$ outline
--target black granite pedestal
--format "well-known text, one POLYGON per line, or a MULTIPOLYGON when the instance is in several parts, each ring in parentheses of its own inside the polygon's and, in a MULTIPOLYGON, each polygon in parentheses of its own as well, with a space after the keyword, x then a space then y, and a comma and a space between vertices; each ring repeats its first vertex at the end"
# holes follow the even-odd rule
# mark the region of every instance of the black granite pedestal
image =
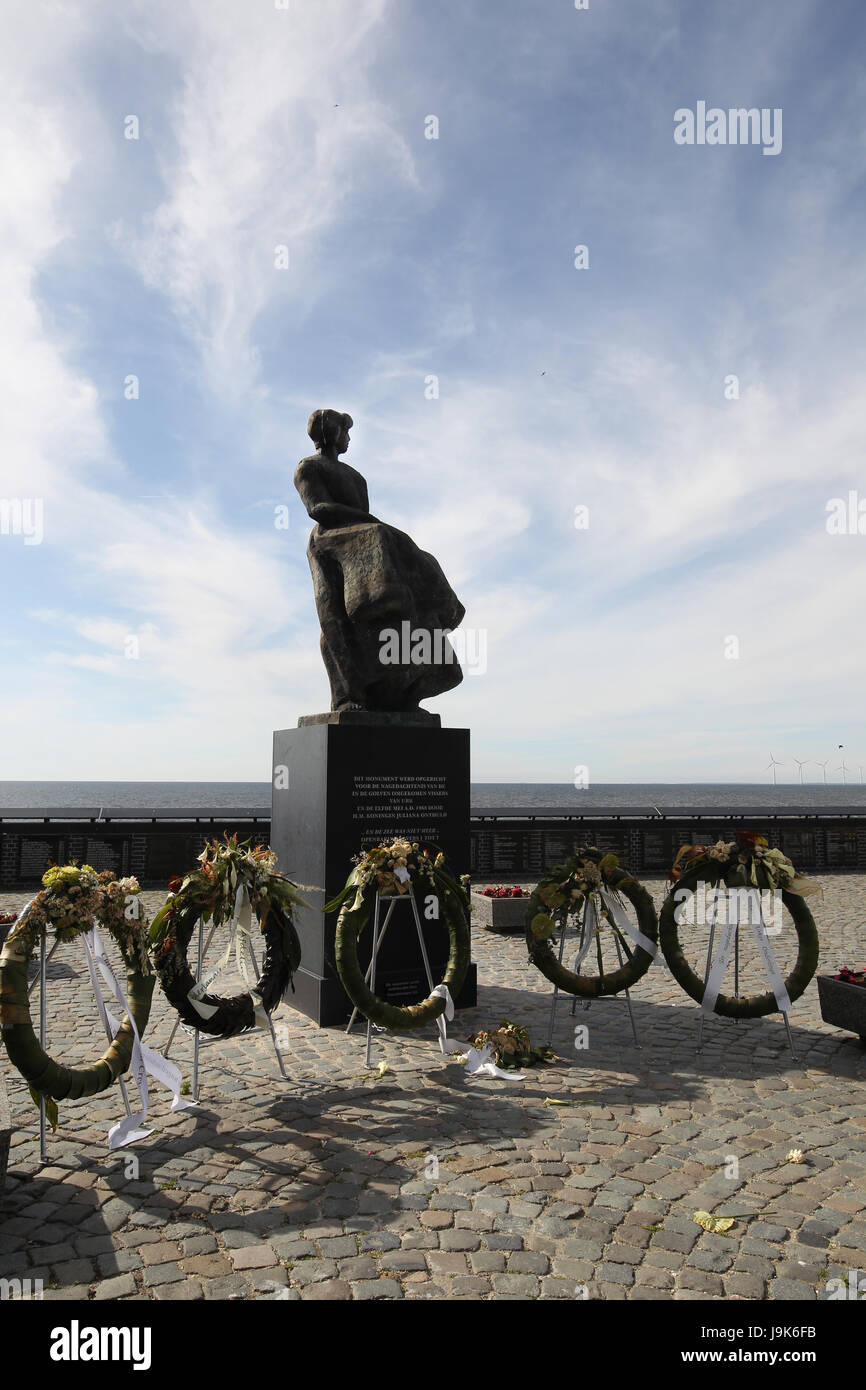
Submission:
MULTIPOLYGON (((307 716, 298 728, 275 732, 271 845, 278 854, 280 870, 300 886, 315 911, 297 909, 296 923, 302 946, 302 965, 285 1000, 324 1027, 347 1021, 352 1007, 337 975, 334 953, 336 914, 322 915, 321 907, 341 890, 351 870, 353 854, 397 836, 442 847, 455 877, 469 870, 469 730, 441 729, 428 714, 424 722, 351 711, 345 716, 307 716)), ((377 959, 376 994, 396 1004, 417 1002, 429 993, 409 899, 399 899, 377 959)), ((434 981, 442 979, 448 956, 447 931, 441 922, 427 920, 420 913, 434 981)), ((475 1006, 477 969, 473 964, 456 1004, 458 1008, 475 1006)), ((366 927, 359 940, 359 957, 365 969, 371 950, 372 926, 366 927)))

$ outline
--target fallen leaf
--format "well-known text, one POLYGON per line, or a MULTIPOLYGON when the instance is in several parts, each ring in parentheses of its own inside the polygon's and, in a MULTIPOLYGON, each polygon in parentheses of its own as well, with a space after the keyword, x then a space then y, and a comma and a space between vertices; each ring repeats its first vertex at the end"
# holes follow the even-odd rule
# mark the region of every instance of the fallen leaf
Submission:
POLYGON ((734 1218, 728 1217, 715 1217, 703 1210, 694 1212, 693 1221, 710 1233, 724 1233, 734 1225, 734 1218))
MULTIPOLYGON (((46 1121, 54 1133, 56 1132, 59 1122, 58 1108, 55 1100, 49 1096, 44 1096, 46 1121)), ((38 1108, 43 1098, 41 1094, 32 1084, 29 1088, 31 1097, 38 1108)))

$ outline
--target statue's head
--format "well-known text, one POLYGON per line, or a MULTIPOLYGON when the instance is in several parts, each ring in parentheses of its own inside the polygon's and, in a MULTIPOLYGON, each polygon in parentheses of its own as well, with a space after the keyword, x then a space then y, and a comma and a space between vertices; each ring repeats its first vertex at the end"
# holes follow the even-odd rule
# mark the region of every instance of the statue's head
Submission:
POLYGON ((309 418, 307 428, 308 434, 319 449, 325 451, 334 450, 337 455, 347 452, 349 444, 349 431, 354 424, 350 415, 331 409, 316 409, 309 418))

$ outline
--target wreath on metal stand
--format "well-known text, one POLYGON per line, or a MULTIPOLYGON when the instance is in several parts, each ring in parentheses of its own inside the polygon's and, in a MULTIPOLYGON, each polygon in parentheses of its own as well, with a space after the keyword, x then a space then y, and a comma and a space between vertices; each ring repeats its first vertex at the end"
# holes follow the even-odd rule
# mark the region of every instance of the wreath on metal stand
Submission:
POLYGON ((658 925, 653 900, 645 888, 618 864, 617 856, 586 846, 541 879, 530 898, 526 916, 526 937, 530 960, 559 990, 589 999, 612 995, 632 987, 650 969, 657 949, 658 925), (579 962, 594 939, 598 974, 583 974, 565 967, 550 945, 555 931, 566 932, 569 917, 575 917, 585 912, 583 946, 579 962), (609 930, 619 951, 620 967, 613 972, 605 972, 599 929, 609 930), (624 898, 633 906, 637 915, 637 930, 624 912, 624 898))
POLYGON ((295 885, 276 871, 276 852, 264 847, 249 847, 249 841, 238 843, 237 836, 226 836, 225 842, 209 841, 199 858, 199 867, 169 885, 173 892, 154 918, 149 935, 152 960, 164 994, 187 1026, 216 1037, 228 1038, 262 1025, 268 1027, 268 1016, 276 1008, 302 959, 300 943, 292 918, 295 905, 307 906, 295 885), (227 998, 209 993, 206 986, 227 965, 233 942, 242 975, 246 978, 245 949, 254 913, 266 946, 261 975, 246 991, 227 998), (194 927, 212 922, 214 930, 229 922, 233 929, 229 948, 216 970, 202 981, 196 981, 186 958, 194 927))
MULTIPOLYGON (((29 1085, 34 1101, 76 1099, 104 1091, 130 1068, 135 1032, 127 1013, 107 1049, 96 1063, 84 1068, 69 1068, 47 1056, 31 1022, 28 986, 28 965, 43 932, 53 927, 57 942, 69 942, 101 924, 119 947, 126 969, 126 997, 140 1036, 149 1018, 155 979, 147 957, 147 920, 134 903, 140 888, 134 877, 117 880, 111 871, 98 873, 88 865, 53 866, 42 876, 43 890, 24 908, 7 937, 0 955, 0 1025, 9 1059, 29 1085)), ((56 1106, 51 1106, 52 1124, 56 1125, 56 1106)))
POLYGON ((380 898, 400 898, 412 889, 425 897, 431 895, 438 900, 439 920, 443 921, 449 936, 449 956, 442 982, 454 999, 463 985, 470 962, 469 902, 466 887, 446 869, 444 855, 433 846, 434 850, 396 838, 391 844, 378 846, 360 853, 342 891, 323 908, 326 913, 339 911, 335 934, 336 963, 341 982, 352 1003, 377 1026, 398 1030, 419 1028, 441 1016, 447 1008, 446 995, 433 992, 425 999, 413 1005, 394 1005, 372 993, 358 959, 358 940, 371 915, 377 892, 380 898))
MULTIPOLYGON (((681 847, 671 873, 674 883, 659 916, 660 941, 665 960, 678 983, 699 1005, 703 1002, 708 981, 693 970, 683 951, 679 937, 679 927, 698 891, 709 889, 714 900, 719 890, 746 890, 754 902, 754 891, 779 895, 792 920, 797 935, 798 949, 796 964, 783 983, 791 1003, 801 996, 818 968, 819 940, 816 924, 804 897, 822 890, 814 880, 798 874, 790 860, 779 850, 770 848, 765 838, 752 832, 737 832, 737 840, 729 843, 719 841, 715 846, 691 845, 681 847)), ((775 989, 747 997, 717 993, 712 1010, 721 1016, 740 1019, 759 1018, 781 1010, 775 989)), ((760 925, 765 928, 763 909, 759 907, 760 925)), ((767 954, 773 968, 776 963, 771 953, 767 954)))

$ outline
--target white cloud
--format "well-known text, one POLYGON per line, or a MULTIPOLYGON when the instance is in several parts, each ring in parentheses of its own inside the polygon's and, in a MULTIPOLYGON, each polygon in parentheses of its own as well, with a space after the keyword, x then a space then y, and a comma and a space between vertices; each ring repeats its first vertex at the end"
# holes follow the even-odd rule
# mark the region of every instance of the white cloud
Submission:
POLYGON ((164 3, 134 11, 133 29, 154 51, 183 67, 184 81, 171 109, 171 141, 157 155, 166 193, 144 233, 120 232, 129 254, 148 282, 168 294, 174 311, 187 325, 212 387, 225 399, 240 402, 256 387, 260 362, 251 334, 259 314, 274 303, 294 319, 306 313, 332 271, 317 255, 322 234, 345 217, 355 198, 387 197, 402 185, 417 189, 418 180, 406 140, 371 87, 367 69, 378 53, 373 34, 388 7, 387 0, 353 0, 350 12, 340 0, 317 0, 316 7, 296 6, 289 12, 200 3, 183 9, 164 3), (288 246, 289 269, 275 269, 275 247, 288 246))
MULTIPOLYGON (((368 476, 373 510, 436 555, 467 609, 466 625, 488 631, 488 671, 435 703, 447 722, 476 729, 477 775, 567 779, 581 760, 605 775, 748 775, 769 748, 821 755, 830 724, 860 729, 862 538, 825 535, 823 501, 856 484, 864 425, 858 345, 865 295, 844 216, 865 151, 784 147, 796 175, 757 190, 730 159, 706 164, 701 207, 693 206, 695 166, 643 158, 641 141, 564 142, 562 186, 551 189, 544 246, 516 265, 495 250, 497 189, 461 179, 459 159, 491 135, 484 108, 501 101, 458 43, 440 103, 462 117, 460 139, 414 155, 407 113, 425 109, 431 79, 386 0, 324 0, 283 11, 195 1, 179 8, 163 3, 134 5, 114 19, 139 48, 132 67, 154 184, 145 217, 121 204, 112 234, 190 379, 264 469, 285 452, 287 408, 298 419, 354 378, 356 428, 349 459, 368 476), (316 307, 349 288, 369 314, 369 342, 333 344, 333 373, 304 408, 303 356, 317 335, 316 307), (606 276, 604 305, 559 288, 546 261, 573 243, 573 175, 580 174, 581 212, 599 228, 591 275, 606 276), (756 222, 777 207, 786 254, 756 253, 744 287, 730 271, 731 204, 738 196, 756 222), (382 304, 379 278, 399 241, 396 265, 418 296, 413 304, 382 304), (369 285, 352 247, 357 218, 382 206, 381 244, 366 248, 369 285), (286 350, 285 382, 259 357, 262 324, 278 322, 286 350), (724 662, 722 640, 740 634, 741 660, 724 662), (724 401, 723 376, 739 373, 741 399, 724 401), (291 270, 272 268, 277 242, 289 243, 291 270), (645 204, 645 221, 627 238, 621 222, 645 204), (423 399, 426 373, 440 375, 440 399, 423 399), (574 530, 575 504, 590 506, 590 530, 574 530), (827 237, 836 264, 823 264, 815 249, 827 237), (680 273, 681 302, 667 294, 680 273)), ((119 448, 95 384, 97 348, 84 315, 72 339, 52 270, 60 257, 85 262, 88 190, 101 182, 90 135, 117 121, 117 96, 95 84, 88 57, 111 7, 53 11, 49 44, 42 18, 11 18, 2 73, 14 115, 0 133, 5 258, 0 271, 6 333, 0 348, 0 495, 45 498, 45 542, 25 558, 0 549, 34 626, 4 698, 16 736, 4 751, 6 776, 244 776, 267 767, 269 733, 326 702, 311 589, 296 537, 275 532, 266 505, 221 510, 227 472, 199 481, 178 443, 170 510, 134 500, 151 489, 141 464, 119 448), (121 655, 128 635, 141 636, 140 660, 121 655)), ((658 122, 664 74, 624 67, 619 89, 658 122)), ((645 17, 631 47, 653 35, 656 62, 689 59, 669 5, 656 32, 645 17)), ((569 62, 531 42, 518 92, 536 92, 534 73, 563 78, 569 62)), ((593 42, 606 65, 626 38, 612 13, 593 42)), ((774 80, 774 53, 749 54, 742 81, 774 80)), ((495 29, 489 36, 501 74, 513 71, 521 57, 495 29)), ((516 161, 510 213, 522 227, 521 170, 516 161)), ((728 73, 724 62, 702 52, 700 76, 728 73)))

